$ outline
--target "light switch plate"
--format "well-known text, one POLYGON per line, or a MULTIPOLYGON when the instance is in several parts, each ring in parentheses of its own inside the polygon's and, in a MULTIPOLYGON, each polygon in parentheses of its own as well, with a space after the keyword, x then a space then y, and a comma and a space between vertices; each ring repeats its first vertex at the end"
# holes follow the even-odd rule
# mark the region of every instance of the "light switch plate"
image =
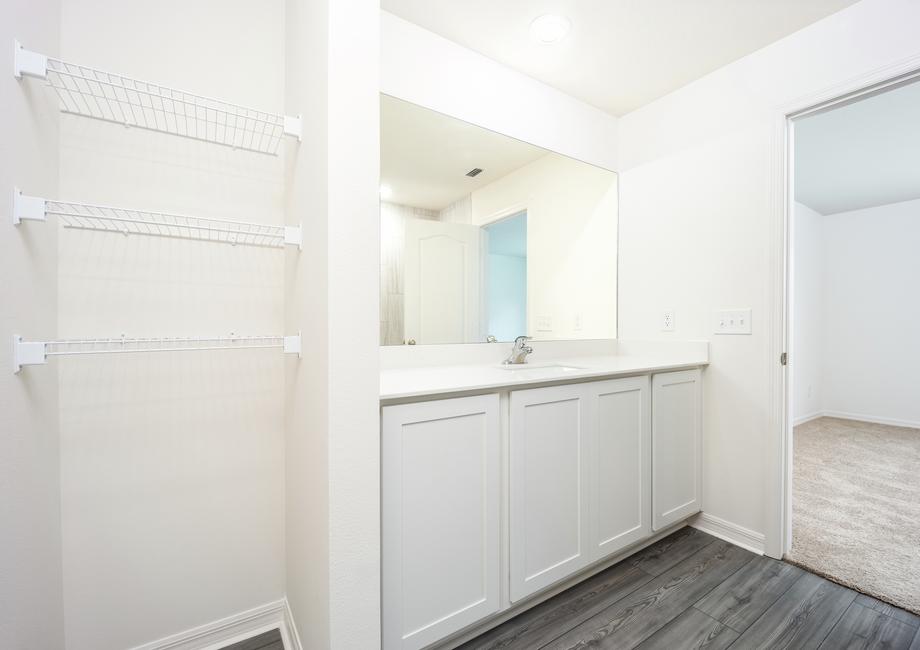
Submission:
POLYGON ((752 311, 749 307, 744 309, 735 309, 717 310, 714 314, 714 334, 752 335, 752 311))
POLYGON ((552 321, 552 317, 546 315, 538 316, 537 321, 536 327, 537 331, 550 332, 553 328, 552 321))

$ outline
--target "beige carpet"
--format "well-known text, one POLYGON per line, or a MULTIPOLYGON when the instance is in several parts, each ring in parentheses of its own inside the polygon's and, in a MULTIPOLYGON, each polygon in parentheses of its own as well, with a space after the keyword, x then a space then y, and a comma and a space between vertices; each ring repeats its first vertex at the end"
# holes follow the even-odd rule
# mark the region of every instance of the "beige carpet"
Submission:
POLYGON ((872 596, 920 614, 920 430, 829 418, 821 418, 796 427, 794 432, 793 547, 787 559, 812 571, 872 596))

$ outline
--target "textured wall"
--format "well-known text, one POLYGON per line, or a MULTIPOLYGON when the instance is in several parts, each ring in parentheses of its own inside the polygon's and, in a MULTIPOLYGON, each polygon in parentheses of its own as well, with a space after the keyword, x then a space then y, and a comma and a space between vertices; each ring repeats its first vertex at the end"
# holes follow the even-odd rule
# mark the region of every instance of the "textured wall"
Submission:
POLYGON ((0 77, 0 137, 0 189, 5 198, 0 209, 3 230, 0 240, 0 269, 7 280, 0 284, 0 647, 11 650, 57 650, 65 645, 62 592, 57 365, 52 361, 49 365, 27 367, 18 375, 13 375, 10 340, 14 333, 36 341, 55 339, 57 312, 57 230, 54 223, 27 222, 14 229, 10 224, 11 192, 16 185, 27 194, 54 197, 58 191, 58 113, 56 101, 39 79, 16 80, 12 74, 12 40, 17 37, 26 48, 53 56, 59 55, 60 3, 56 0, 10 0, 0 3, 0 40, 4 45, 0 65, 5 72, 0 77))
MULTIPOLYGON (((250 350, 60 358, 61 456, 65 613, 68 650, 123 648, 161 638, 280 598, 284 596, 283 417, 284 357, 276 350, 250 350)), ((284 259, 294 251, 80 230, 62 230, 60 240, 58 333, 61 337, 282 334, 284 259)), ((280 113, 284 98, 284 8, 282 0, 258 3, 231 1, 126 3, 115 0, 63 0, 62 54, 65 59, 280 113)), ((60 198, 272 224, 283 221, 284 155, 275 157, 69 115, 61 115, 60 198)))

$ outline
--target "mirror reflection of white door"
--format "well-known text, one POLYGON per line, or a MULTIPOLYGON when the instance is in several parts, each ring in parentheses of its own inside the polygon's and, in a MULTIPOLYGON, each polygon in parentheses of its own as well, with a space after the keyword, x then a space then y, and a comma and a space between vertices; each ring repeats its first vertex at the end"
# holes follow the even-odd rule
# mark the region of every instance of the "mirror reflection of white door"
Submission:
POLYGON ((480 266, 481 262, 480 243, 481 232, 478 226, 419 219, 406 219, 404 262, 405 294, 404 300, 406 341, 413 340, 419 344, 472 342, 484 340, 480 330, 480 266))

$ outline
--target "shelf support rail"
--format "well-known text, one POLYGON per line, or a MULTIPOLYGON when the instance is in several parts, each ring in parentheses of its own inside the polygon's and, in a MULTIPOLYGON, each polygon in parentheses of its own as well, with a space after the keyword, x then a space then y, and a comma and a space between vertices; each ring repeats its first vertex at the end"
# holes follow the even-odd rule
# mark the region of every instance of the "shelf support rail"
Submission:
POLYGON ((233 334, 221 337, 174 337, 130 338, 126 337, 48 341, 24 341, 22 335, 14 334, 12 338, 13 374, 19 373, 24 365, 45 365, 49 356, 85 355, 94 354, 169 352, 211 350, 280 348, 286 354, 295 354, 301 359, 301 335, 299 334, 288 336, 238 336, 233 334))

